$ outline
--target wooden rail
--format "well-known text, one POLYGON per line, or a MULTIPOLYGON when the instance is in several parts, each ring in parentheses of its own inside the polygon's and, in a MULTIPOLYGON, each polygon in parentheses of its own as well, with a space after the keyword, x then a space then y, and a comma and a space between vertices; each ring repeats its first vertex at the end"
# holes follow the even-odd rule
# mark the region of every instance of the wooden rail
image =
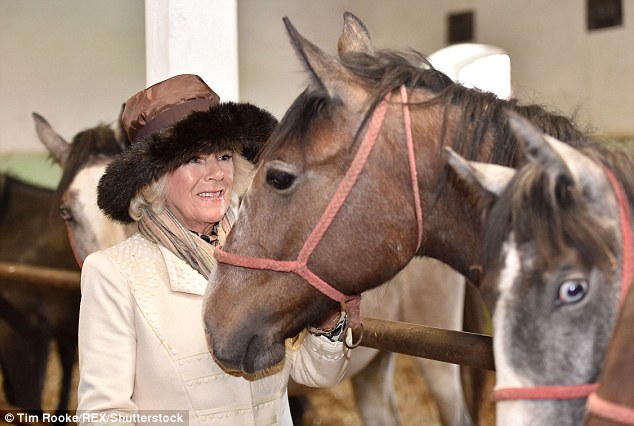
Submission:
MULTIPOLYGON (((418 357, 490 370, 494 370, 492 342, 491 336, 479 334, 449 330, 414 324, 365 317, 362 319, 364 326, 364 333, 361 346, 418 357)), ((39 267, 24 264, 0 262, 0 280, 26 283, 80 290, 80 273, 76 271, 39 267)))
POLYGON ((361 342, 361 346, 409 355, 488 370, 495 370, 493 354, 492 337, 487 335, 443 329, 415 324, 364 317, 362 321, 364 326, 364 334, 361 342))
POLYGON ((29 265, 20 263, 0 262, 0 280, 38 285, 51 286, 64 289, 79 290, 80 286, 80 271, 75 271, 29 265))

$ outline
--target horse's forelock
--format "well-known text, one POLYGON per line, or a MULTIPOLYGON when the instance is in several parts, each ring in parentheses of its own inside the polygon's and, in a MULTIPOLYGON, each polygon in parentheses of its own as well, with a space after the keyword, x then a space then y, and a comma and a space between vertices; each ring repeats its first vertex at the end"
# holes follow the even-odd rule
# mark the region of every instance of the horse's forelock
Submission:
MULTIPOLYGON (((315 117, 328 101, 327 96, 324 91, 306 89, 293 103, 287 111, 271 135, 268 142, 260 155, 260 159, 266 161, 275 157, 281 150, 285 148, 289 140, 297 139, 300 143, 304 144, 310 124, 315 117)), ((302 144, 302 151, 306 147, 302 144)))
POLYGON ((100 125, 93 128, 87 129, 78 133, 73 139, 70 152, 59 183, 57 189, 56 194, 59 201, 62 195, 66 192, 73 181, 79 170, 93 163, 95 159, 102 158, 110 158, 120 153, 123 149, 120 143, 116 140, 114 131, 108 126, 104 125, 100 125))
POLYGON ((554 260, 569 247, 578 251, 586 267, 595 266, 605 272, 609 271, 617 257, 618 246, 613 233, 607 229, 600 219, 594 216, 585 207, 580 194, 575 189, 564 195, 568 198, 564 203, 552 190, 551 178, 540 165, 532 165, 522 169, 514 178, 507 189, 495 204, 488 216, 484 236, 484 262, 487 269, 494 265, 504 243, 512 232, 518 244, 529 241, 534 244, 537 254, 541 259, 554 260))

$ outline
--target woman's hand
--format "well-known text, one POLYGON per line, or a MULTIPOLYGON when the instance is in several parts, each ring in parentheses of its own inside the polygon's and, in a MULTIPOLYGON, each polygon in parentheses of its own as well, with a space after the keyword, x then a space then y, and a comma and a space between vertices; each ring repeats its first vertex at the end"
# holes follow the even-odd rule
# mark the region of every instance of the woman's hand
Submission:
POLYGON ((346 318, 346 314, 340 310, 339 305, 337 307, 329 311, 316 322, 313 326, 309 328, 310 333, 327 339, 332 342, 342 342, 347 328, 346 318))
POLYGON ((330 310, 315 323, 313 327, 321 331, 327 332, 333 330, 337 325, 341 318, 341 311, 338 305, 335 309, 330 310))

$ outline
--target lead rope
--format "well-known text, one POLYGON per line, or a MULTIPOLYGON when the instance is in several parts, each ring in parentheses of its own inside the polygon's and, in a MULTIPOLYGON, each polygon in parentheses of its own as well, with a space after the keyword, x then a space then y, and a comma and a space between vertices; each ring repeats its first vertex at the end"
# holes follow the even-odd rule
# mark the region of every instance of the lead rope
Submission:
MULTIPOLYGON (((359 338, 346 346, 353 348, 360 344, 363 334, 363 327, 360 316, 361 295, 345 295, 327 283, 311 271, 307 265, 309 258, 319 243, 346 199, 362 170, 374 146, 386 114, 392 94, 388 92, 381 103, 376 107, 363 140, 350 166, 321 217, 300 251, 296 261, 283 261, 271 259, 250 257, 225 252, 219 247, 215 247, 215 256, 218 262, 241 267, 294 273, 300 276, 315 288, 330 298, 344 304, 350 320, 349 325, 353 330, 358 330, 359 338)), ((402 85, 401 92, 404 115, 404 122, 410 169, 415 201, 415 207, 418 227, 417 252, 422 241, 422 213, 411 131, 411 124, 406 89, 402 85)))
MULTIPOLYGON (((619 209, 619 214, 624 251, 623 252, 623 262, 621 296, 620 300, 622 305, 624 303, 628 289, 633 277, 633 262, 632 233, 631 229, 629 205, 621 187, 611 171, 606 169, 606 173, 614 189, 619 205, 624 207, 619 209)), ((595 390, 589 395, 587 403, 587 411, 603 418, 627 425, 634 425, 634 408, 603 399, 595 390)))
MULTIPOLYGON (((561 400, 583 398, 593 394, 597 396, 591 399, 595 400, 602 400, 595 392, 600 385, 597 383, 572 385, 524 387, 514 388, 500 388, 494 390, 494 397, 495 401, 516 400, 539 400, 546 399, 561 400)), ((632 235, 630 219, 629 204, 619 183, 610 170, 606 168, 605 172, 609 179, 617 200, 619 211, 620 230, 622 237, 622 263, 620 303, 621 305, 624 301, 632 279, 633 268, 632 235)), ((634 414, 632 420, 634 425, 634 414)))

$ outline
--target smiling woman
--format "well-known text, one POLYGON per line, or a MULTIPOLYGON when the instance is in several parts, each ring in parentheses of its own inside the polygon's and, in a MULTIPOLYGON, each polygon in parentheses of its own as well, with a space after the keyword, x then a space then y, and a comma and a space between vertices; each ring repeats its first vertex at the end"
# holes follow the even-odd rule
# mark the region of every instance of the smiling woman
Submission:
MULTIPOLYGON (((137 222, 139 232, 120 244, 87 257, 82 270, 82 296, 79 331, 80 377, 77 410, 113 413, 148 410, 176 410, 189 412, 189 424, 202 424, 211 420, 220 425, 246 424, 292 424, 286 388, 289 378, 309 386, 331 386, 341 380, 347 361, 347 351, 337 333, 316 328, 304 331, 287 342, 285 362, 265 376, 245 378, 222 370, 209 352, 201 318, 201 308, 208 278, 216 268, 213 248, 223 242, 236 218, 240 198, 250 181, 253 162, 277 122, 268 112, 250 104, 220 103, 217 95, 196 75, 179 75, 143 90, 126 102, 122 116, 123 125, 133 144, 109 163, 98 187, 98 205, 110 218, 123 223, 137 222)), ((334 330, 342 329, 346 318, 338 309, 323 319, 334 330)))

